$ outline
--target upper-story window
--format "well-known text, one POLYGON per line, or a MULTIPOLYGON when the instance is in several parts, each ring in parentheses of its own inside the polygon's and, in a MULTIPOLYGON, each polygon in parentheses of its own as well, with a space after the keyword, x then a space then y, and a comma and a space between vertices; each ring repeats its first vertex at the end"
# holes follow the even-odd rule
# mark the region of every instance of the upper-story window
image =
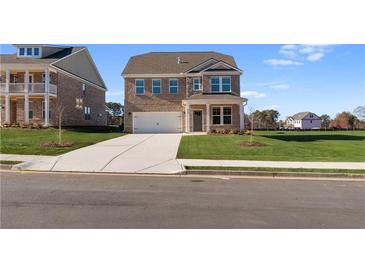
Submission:
POLYGON ((84 83, 83 82, 81 87, 83 95, 86 95, 86 84, 84 83))
POLYGON ((153 79, 152 82, 152 93, 155 94, 160 94, 161 92, 161 80, 159 79, 153 79))
POLYGON ((193 90, 196 91, 201 90, 201 85, 200 78, 193 78, 193 90))
POLYGON ((34 53, 33 51, 34 56, 39 56, 40 55, 40 51, 39 48, 34 48, 34 53))
POLYGON ((135 93, 138 95, 144 94, 144 80, 142 79, 136 79, 135 82, 135 93))
POLYGON ((176 79, 169 79, 169 93, 173 94, 177 94, 178 92, 178 80, 176 79))
POLYGON ((41 48, 39 47, 20 47, 18 50, 18 57, 40 57, 41 55, 41 48))
POLYGON ((231 92, 231 77, 229 76, 213 76, 210 78, 211 86, 211 91, 212 93, 219 92, 231 92))

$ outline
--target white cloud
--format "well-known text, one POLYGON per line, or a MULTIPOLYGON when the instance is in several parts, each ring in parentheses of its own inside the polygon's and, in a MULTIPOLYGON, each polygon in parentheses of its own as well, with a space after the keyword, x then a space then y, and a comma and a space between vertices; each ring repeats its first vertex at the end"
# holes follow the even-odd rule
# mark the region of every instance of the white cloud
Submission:
POLYGON ((307 56, 307 60, 313 62, 313 61, 317 61, 323 58, 324 57, 324 53, 318 52, 316 53, 310 54, 307 56))
POLYGON ((290 88, 290 85, 288 84, 282 83, 278 83, 280 84, 275 84, 269 85, 269 87, 274 89, 285 90, 290 88))
POLYGON ((288 45, 284 45, 280 48, 283 50, 293 50, 297 49, 298 46, 297 45, 289 44, 288 45))
POLYGON ((303 63, 301 62, 289 60, 283 59, 269 59, 262 61, 266 64, 267 64, 275 66, 282 66, 299 65, 303 65, 303 63))
POLYGON ((303 48, 299 49, 299 53, 303 54, 307 54, 315 52, 317 50, 313 47, 309 46, 304 46, 306 47, 301 47, 303 48))
POLYGON ((261 98, 266 97, 266 94, 255 91, 242 91, 241 93, 241 97, 248 97, 261 98))
POLYGON ((282 49, 278 52, 282 55, 288 58, 291 58, 292 59, 297 57, 297 55, 295 51, 291 50, 288 50, 282 49))

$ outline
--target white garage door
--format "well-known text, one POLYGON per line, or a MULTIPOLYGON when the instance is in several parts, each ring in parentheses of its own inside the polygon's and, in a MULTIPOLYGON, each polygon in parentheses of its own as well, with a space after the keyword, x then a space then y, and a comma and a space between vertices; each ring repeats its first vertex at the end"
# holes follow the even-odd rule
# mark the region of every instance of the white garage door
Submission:
POLYGON ((134 133, 180 133, 182 130, 182 112, 133 112, 133 121, 134 133))

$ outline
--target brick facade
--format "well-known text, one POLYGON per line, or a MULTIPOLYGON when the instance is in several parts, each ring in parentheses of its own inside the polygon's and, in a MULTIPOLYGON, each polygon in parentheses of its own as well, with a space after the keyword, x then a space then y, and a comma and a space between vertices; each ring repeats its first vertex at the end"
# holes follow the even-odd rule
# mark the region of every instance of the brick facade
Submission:
MULTIPOLYGON (((182 104, 182 100, 187 99, 189 96, 202 93, 206 94, 210 93, 210 76, 204 75, 203 77, 157 78, 125 78, 125 113, 124 120, 125 132, 133 133, 133 112, 183 112, 184 108, 182 104), (169 79, 179 79, 179 90, 178 94, 169 94, 169 79), (144 83, 145 93, 142 95, 136 95, 135 90, 135 79, 143 79, 144 83), (161 79, 161 94, 152 94, 152 79, 161 79), (193 78, 200 78, 201 80, 202 89, 198 91, 193 91, 193 78)), ((210 129, 239 129, 240 125, 240 121, 239 104, 235 105, 223 105, 232 107, 232 125, 212 125, 212 112, 210 109, 210 129)), ((190 127, 190 131, 193 131, 193 113, 194 109, 202 109, 203 131, 206 131, 206 105, 191 105, 189 115, 190 127)), ((240 75, 231 75, 231 82, 232 92, 231 94, 239 96, 240 94, 240 75)), ((184 132, 185 130, 185 115, 182 115, 182 126, 184 132)), ((215 106, 214 104, 209 107, 215 106)))

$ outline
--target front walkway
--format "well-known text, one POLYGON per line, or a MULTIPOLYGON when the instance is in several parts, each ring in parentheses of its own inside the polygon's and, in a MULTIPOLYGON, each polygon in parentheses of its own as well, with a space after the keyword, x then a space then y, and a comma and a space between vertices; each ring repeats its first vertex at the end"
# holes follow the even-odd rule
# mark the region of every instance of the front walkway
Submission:
POLYGON ((193 159, 178 159, 177 161, 184 166, 200 166, 227 167, 255 167, 278 168, 296 168, 319 169, 365 169, 365 163, 357 162, 306 162, 272 161, 263 161, 241 160, 215 160, 193 159))
POLYGON ((59 156, 50 157, 42 159, 38 159, 18 165, 16 168, 26 170, 61 171, 90 172, 108 172, 131 173, 154 173, 175 174, 180 173, 185 169, 176 161, 176 156, 182 134, 131 134, 124 136, 104 141, 87 147, 81 148, 59 156))

